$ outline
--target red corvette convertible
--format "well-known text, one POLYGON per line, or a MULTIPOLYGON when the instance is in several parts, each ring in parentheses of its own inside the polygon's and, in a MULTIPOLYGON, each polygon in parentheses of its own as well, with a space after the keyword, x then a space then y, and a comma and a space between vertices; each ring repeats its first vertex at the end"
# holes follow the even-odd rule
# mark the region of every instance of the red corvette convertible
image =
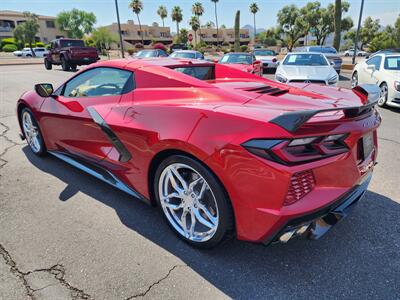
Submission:
POLYGON ((36 155, 51 154, 112 185, 148 203, 159 206, 168 223, 176 234, 190 244, 201 247, 212 247, 233 234, 240 240, 266 243, 285 242, 299 235, 316 240, 347 214, 363 196, 370 180, 377 153, 377 139, 376 130, 380 123, 380 116, 374 108, 381 92, 373 85, 358 86, 350 90, 308 84, 304 83, 294 87, 272 81, 220 64, 194 60, 161 58, 117 60, 96 63, 79 72, 55 90, 51 84, 37 84, 34 91, 24 93, 18 101, 17 112, 22 136, 36 155))

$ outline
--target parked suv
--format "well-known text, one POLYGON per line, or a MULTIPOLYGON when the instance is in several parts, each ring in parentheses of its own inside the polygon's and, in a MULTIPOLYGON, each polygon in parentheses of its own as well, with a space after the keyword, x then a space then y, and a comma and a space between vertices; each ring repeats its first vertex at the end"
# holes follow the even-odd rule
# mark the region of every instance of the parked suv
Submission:
POLYGON ((69 39, 61 38, 52 41, 49 51, 44 60, 44 65, 47 70, 51 70, 53 65, 61 65, 63 70, 67 71, 71 69, 76 70, 77 66, 83 65, 87 65, 95 62, 99 60, 98 52, 95 48, 91 47, 86 47, 83 40, 75 39, 69 39))
POLYGON ((342 64, 343 60, 339 56, 335 48, 326 46, 307 46, 300 49, 299 52, 315 52, 324 54, 325 56, 330 62, 338 74, 340 74, 342 64))

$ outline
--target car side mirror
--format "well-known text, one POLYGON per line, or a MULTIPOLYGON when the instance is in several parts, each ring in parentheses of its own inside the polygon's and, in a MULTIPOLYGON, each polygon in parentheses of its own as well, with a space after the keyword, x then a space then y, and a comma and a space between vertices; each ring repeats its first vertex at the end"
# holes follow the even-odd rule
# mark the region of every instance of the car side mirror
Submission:
POLYGON ((368 65, 367 68, 368 70, 375 71, 375 65, 368 65))
POLYGON ((54 90, 52 84, 48 83, 40 83, 42 84, 37 84, 34 86, 36 93, 42 97, 48 97, 52 95, 54 90))
POLYGON ((253 63, 254 65, 261 64, 261 61, 259 60, 255 60, 253 63))
POLYGON ((214 63, 217 63, 215 64, 219 63, 219 59, 214 59, 214 61, 213 59, 214 63))
POLYGON ((332 61, 330 61, 330 65, 333 66, 336 64, 332 61))

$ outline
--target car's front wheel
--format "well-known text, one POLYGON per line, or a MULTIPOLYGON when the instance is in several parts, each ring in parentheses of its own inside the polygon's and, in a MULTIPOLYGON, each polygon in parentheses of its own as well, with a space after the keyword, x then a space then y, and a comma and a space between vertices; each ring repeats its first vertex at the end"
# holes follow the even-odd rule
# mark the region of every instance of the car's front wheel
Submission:
POLYGON ((46 58, 45 57, 44 62, 45 67, 47 70, 51 70, 52 68, 52 63, 46 58))
POLYGON ((388 87, 386 83, 382 83, 380 86, 381 91, 381 95, 379 100, 378 101, 378 106, 383 107, 385 107, 388 99, 388 87))
POLYGON ((68 63, 64 57, 61 57, 61 63, 63 72, 64 71, 69 71, 70 67, 69 63, 68 63))
POLYGON ((210 248, 215 246, 227 237, 233 228, 233 218, 232 209, 227 195, 221 184, 213 174, 204 166, 196 160, 186 156, 180 155, 173 155, 164 160, 159 166, 155 174, 154 187, 154 192, 158 203, 169 225, 178 236, 190 244, 202 248, 210 248))
POLYGON ((46 154, 46 149, 41 132, 39 126, 34 117, 30 109, 24 108, 22 111, 20 116, 23 132, 29 146, 33 153, 39 156, 46 154))
POLYGON ((351 79, 351 87, 353 88, 357 86, 358 84, 358 73, 356 72, 354 72, 351 79))

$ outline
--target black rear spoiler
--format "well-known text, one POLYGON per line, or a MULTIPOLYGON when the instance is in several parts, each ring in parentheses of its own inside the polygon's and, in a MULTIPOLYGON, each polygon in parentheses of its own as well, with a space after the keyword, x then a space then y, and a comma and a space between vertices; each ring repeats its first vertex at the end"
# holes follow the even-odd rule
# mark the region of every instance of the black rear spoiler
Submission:
POLYGON ((346 117, 350 118, 358 116, 369 111, 372 107, 376 105, 380 97, 380 89, 377 85, 371 84, 364 84, 356 86, 353 90, 365 95, 367 99, 367 103, 361 106, 347 107, 332 108, 316 110, 309 110, 295 111, 282 114, 269 121, 269 122, 277 125, 286 130, 290 132, 294 132, 298 129, 310 119, 317 114, 332 111, 343 111, 346 117))

